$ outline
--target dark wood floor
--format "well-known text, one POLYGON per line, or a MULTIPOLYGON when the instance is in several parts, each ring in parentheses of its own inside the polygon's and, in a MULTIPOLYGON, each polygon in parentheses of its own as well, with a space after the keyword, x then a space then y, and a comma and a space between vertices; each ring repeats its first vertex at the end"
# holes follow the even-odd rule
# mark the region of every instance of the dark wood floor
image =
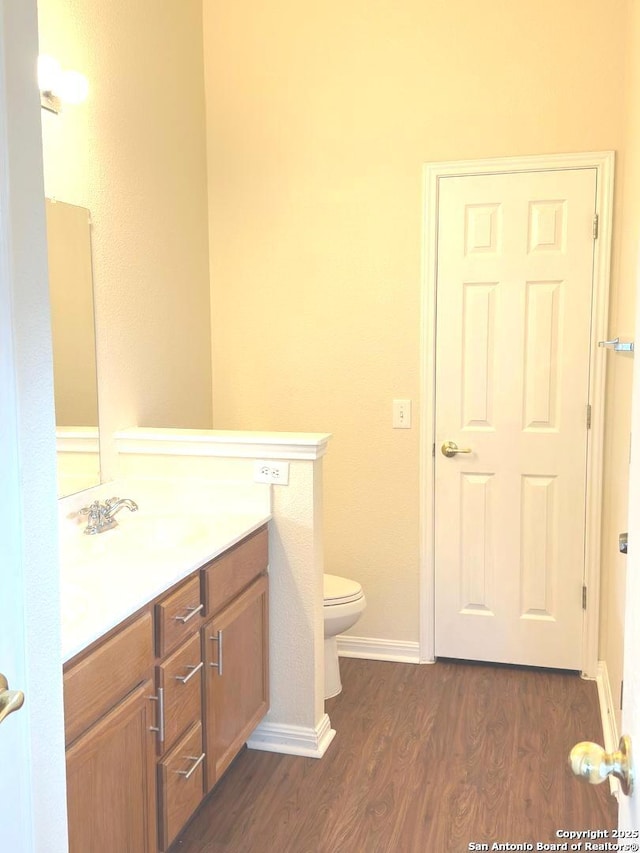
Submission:
POLYGON ((569 750, 578 740, 602 740, 595 684, 566 673, 443 661, 426 666, 347 659, 341 660, 344 691, 326 706, 337 735, 321 761, 244 749, 173 847, 172 853, 415 853, 461 853, 470 849, 470 843, 514 842, 557 842, 556 829, 614 829, 617 825, 617 805, 606 782, 594 788, 573 778, 566 763, 569 750))

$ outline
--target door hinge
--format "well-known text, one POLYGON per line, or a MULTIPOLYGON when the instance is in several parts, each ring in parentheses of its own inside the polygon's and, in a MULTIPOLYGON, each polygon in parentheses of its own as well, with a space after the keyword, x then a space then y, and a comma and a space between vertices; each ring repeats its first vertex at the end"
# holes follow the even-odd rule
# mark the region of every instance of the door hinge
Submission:
POLYGON ((586 411, 586 427, 588 430, 591 429, 592 417, 592 408, 591 404, 587 404, 586 411))
POLYGON ((599 235, 599 217, 598 213, 595 213, 593 219, 593 239, 596 240, 599 235))
POLYGON ((436 446, 435 443, 433 443, 432 448, 432 457, 435 458, 435 450, 436 446))
POLYGON ((622 710, 623 706, 623 696, 624 684, 624 680, 621 681, 620 690, 620 710, 622 710))
POLYGON ((582 609, 585 610, 587 609, 587 586, 583 584, 582 591, 582 609))

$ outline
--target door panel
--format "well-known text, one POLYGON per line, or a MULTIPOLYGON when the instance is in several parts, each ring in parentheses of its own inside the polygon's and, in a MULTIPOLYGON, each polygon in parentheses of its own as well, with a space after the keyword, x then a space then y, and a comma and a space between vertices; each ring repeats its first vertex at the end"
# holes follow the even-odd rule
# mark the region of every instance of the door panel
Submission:
MULTIPOLYGON (((629 472, 628 533, 628 548, 626 582, 626 598, 624 620, 624 683, 621 732, 631 736, 635 768, 635 790, 632 797, 619 797, 619 827, 626 831, 637 832, 640 828, 640 775, 638 771, 638 751, 640 744, 640 670, 636 658, 640 644, 640 621, 637 616, 640 608, 640 370, 636 360, 633 375, 633 397, 631 427, 631 448, 629 472)), ((636 310, 635 339, 638 340, 640 331, 640 281, 636 289, 636 310)))
POLYGON ((3 608, 0 626, 0 669, 7 677, 10 687, 26 692, 24 707, 4 720, 0 726, 0 823, 3 849, 18 853, 67 853, 62 688, 59 642, 60 631, 55 488, 55 450, 42 179, 42 146, 40 108, 34 96, 33 63, 38 51, 36 3, 3 1, 0 31, 0 158, 1 166, 0 207, 0 599, 3 608))
POLYGON ((588 387, 593 266, 593 219, 596 197, 596 169, 561 170, 442 178, 439 187, 436 364, 435 533, 436 593, 436 655, 576 669, 581 665, 588 387), (468 452, 446 458, 439 447, 449 440, 468 452))

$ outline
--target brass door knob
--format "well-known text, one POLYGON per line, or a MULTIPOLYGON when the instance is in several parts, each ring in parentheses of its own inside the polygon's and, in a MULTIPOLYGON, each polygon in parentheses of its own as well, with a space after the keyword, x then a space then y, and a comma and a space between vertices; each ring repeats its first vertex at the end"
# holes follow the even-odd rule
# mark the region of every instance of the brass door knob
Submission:
POLYGON ((24 700, 24 694, 20 691, 9 690, 6 677, 0 673, 0 723, 10 714, 22 707, 24 700))
POLYGON ((442 454, 446 457, 450 458, 460 453, 468 454, 473 452, 471 448, 459 448, 455 442, 451 441, 447 441, 442 444, 441 449, 442 454))
POLYGON ((575 745, 569 754, 569 764, 572 771, 582 781, 592 784, 599 784, 611 775, 619 779, 623 793, 630 796, 633 791, 633 775, 631 741, 629 736, 623 735, 620 740, 618 751, 608 753, 597 744, 590 742, 581 742, 575 745))

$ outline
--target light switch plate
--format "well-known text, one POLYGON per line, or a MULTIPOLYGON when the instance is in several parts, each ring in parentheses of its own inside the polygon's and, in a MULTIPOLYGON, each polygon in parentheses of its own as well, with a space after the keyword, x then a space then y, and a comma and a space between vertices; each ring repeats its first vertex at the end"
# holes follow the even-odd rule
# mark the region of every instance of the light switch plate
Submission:
POLYGON ((393 402, 393 413, 392 424, 393 428, 411 428, 411 399, 395 399, 393 402))

